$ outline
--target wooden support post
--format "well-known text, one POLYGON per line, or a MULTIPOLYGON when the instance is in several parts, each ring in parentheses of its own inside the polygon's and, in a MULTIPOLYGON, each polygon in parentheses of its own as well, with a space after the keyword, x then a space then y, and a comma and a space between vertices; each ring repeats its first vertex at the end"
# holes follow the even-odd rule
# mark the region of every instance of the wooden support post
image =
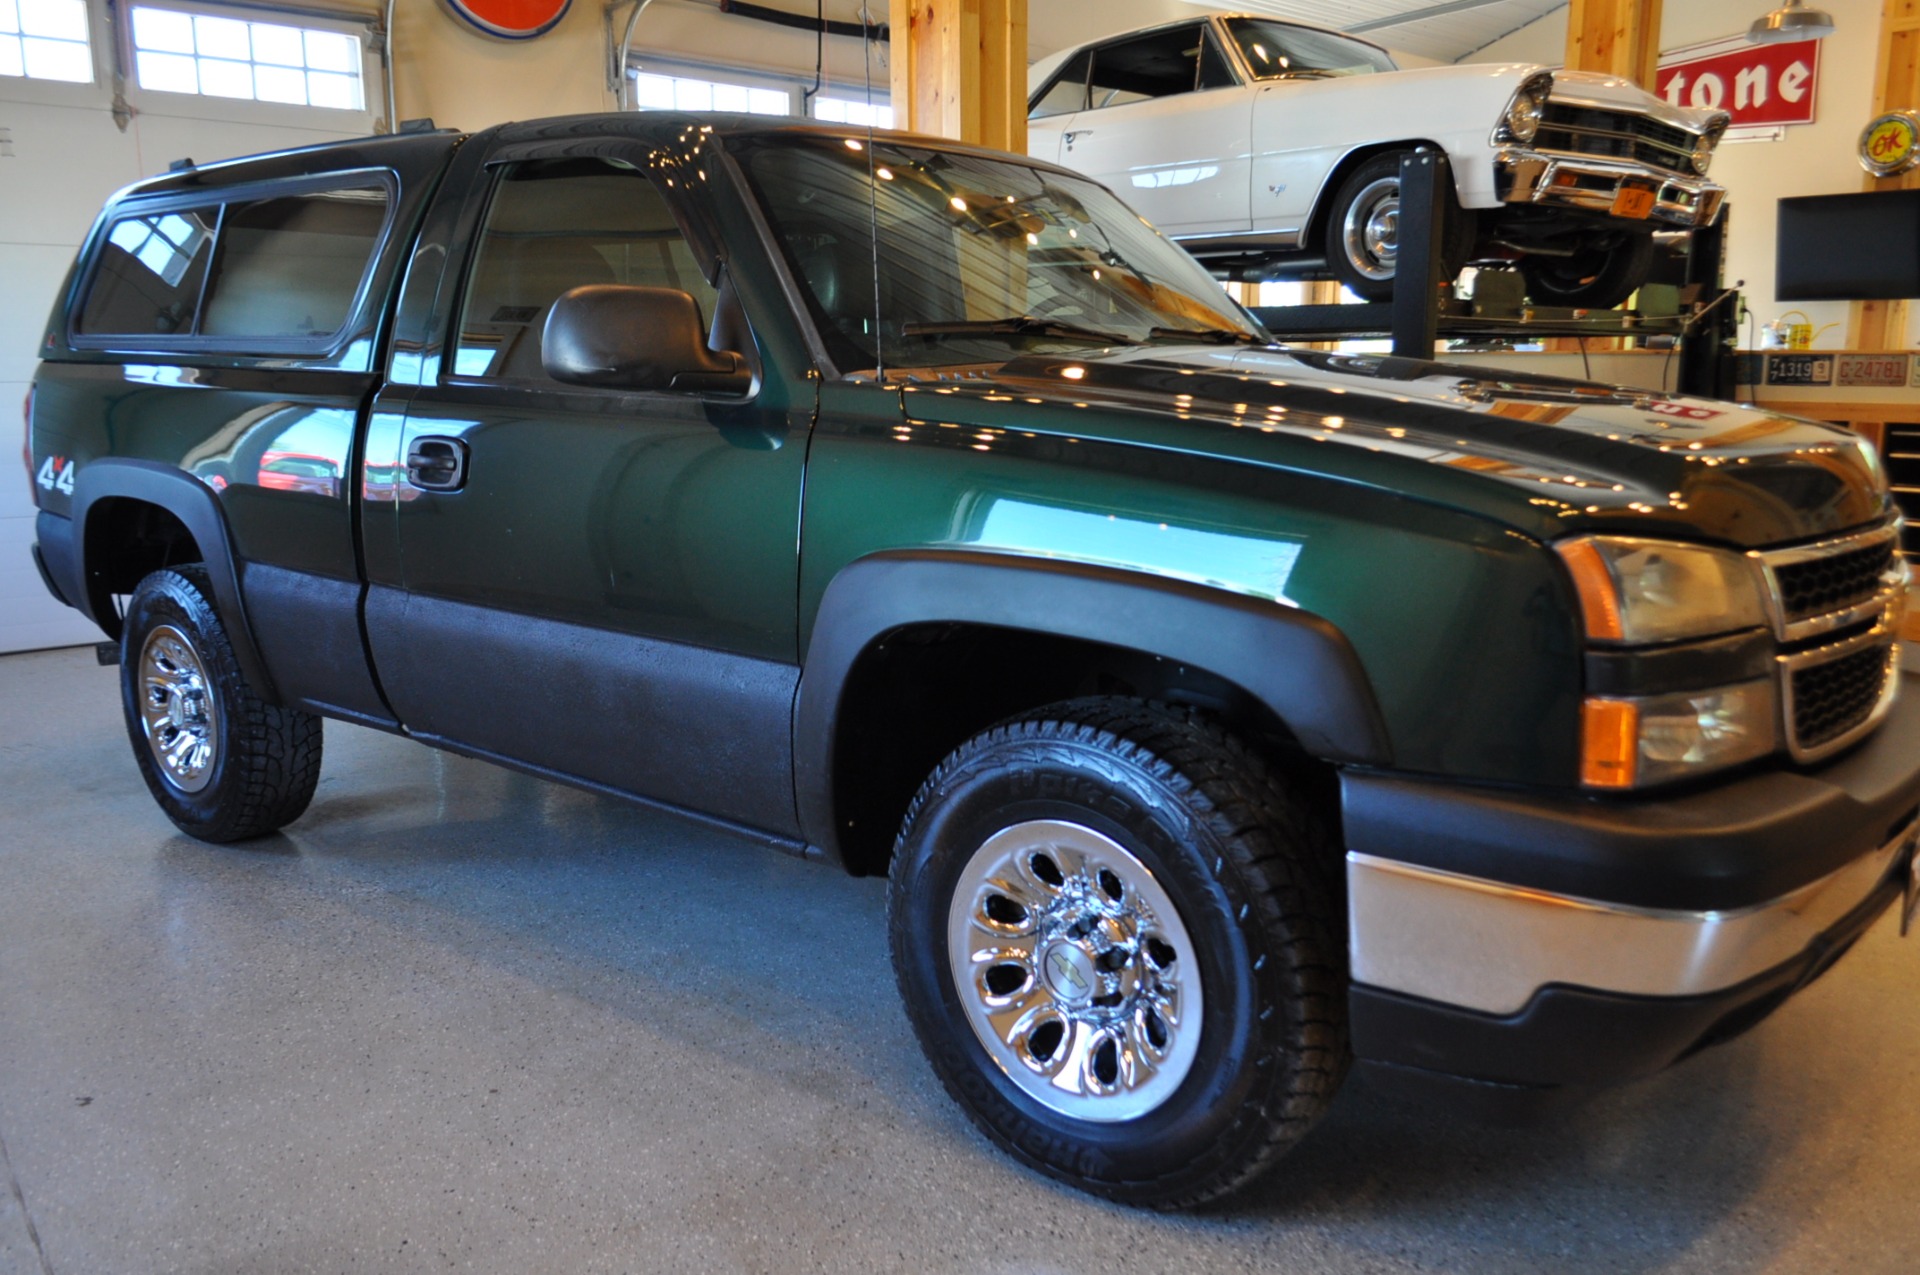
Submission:
POLYGON ((1658 63, 1662 22, 1662 0, 1570 0, 1567 58, 1568 69, 1605 72, 1631 80, 1652 91, 1658 63))
POLYGON ((890 0, 892 100, 896 127, 1022 153, 1026 152, 1027 0, 890 0))
MULTIPOLYGON (((1920 108, 1920 0, 1887 0, 1883 3, 1873 114, 1920 108)), ((1905 348, 1909 301, 1857 301, 1852 307, 1848 346, 1853 349, 1896 350, 1905 348)), ((1870 191, 1920 188, 1920 169, 1889 178, 1864 177, 1864 189, 1870 191)))

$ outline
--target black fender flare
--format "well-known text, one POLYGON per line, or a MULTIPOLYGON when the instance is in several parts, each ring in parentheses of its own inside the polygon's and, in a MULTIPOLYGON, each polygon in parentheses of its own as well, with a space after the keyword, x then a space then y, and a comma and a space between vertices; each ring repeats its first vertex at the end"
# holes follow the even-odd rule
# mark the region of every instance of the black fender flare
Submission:
POLYGON ((90 557, 89 521, 98 502, 114 499, 129 499, 162 508, 183 524, 199 546, 214 595, 214 604, 244 674, 259 696, 271 703, 279 702, 247 617, 240 585, 240 563, 234 555, 227 521, 216 494, 200 480, 170 464, 129 458, 106 458, 83 465, 76 477, 71 509, 79 585, 72 603, 115 640, 121 636, 121 625, 104 577, 90 557))
POLYGON ((1311 755, 1335 763, 1388 766, 1391 759, 1389 735, 1365 670, 1344 634, 1318 615, 1273 602, 1171 578, 1076 562, 960 549, 916 549, 881 551, 846 565, 829 583, 819 607, 803 665, 794 711, 795 784, 800 825, 809 843, 835 860, 840 854, 833 799, 836 740, 845 685, 862 653, 889 632, 924 623, 964 623, 1074 638, 1154 655, 1211 673, 1241 688, 1275 713, 1311 755))

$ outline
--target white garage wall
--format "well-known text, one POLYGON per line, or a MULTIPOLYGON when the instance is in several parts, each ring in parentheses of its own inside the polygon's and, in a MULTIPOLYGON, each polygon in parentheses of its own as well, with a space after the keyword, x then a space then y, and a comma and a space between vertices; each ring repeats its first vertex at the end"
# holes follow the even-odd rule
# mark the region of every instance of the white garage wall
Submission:
MULTIPOLYGON (((1819 328, 1828 326, 1819 343, 1830 349, 1846 343, 1849 303, 1784 303, 1774 300, 1777 201, 1783 197, 1859 192, 1865 175, 1854 153, 1858 135, 1871 116, 1880 12, 1879 0, 1820 0, 1818 7, 1833 14, 1837 32, 1822 42, 1819 96, 1814 124, 1787 128, 1784 140, 1743 142, 1722 146, 1711 175, 1729 189, 1728 283, 1744 278, 1747 303, 1761 325, 1794 308, 1806 312, 1819 328)), ((1661 46, 1670 51, 1741 33, 1772 5, 1757 0, 1667 0, 1661 46)), ((1556 65, 1564 62, 1568 21, 1565 8, 1472 55, 1470 61, 1534 61, 1556 65)))
MULTIPOLYGON (((125 184, 162 171, 177 157, 203 161, 369 133, 383 95, 376 57, 363 60, 363 83, 371 110, 347 112, 141 91, 128 77, 127 98, 136 113, 125 133, 112 120, 111 55, 103 4, 91 0, 90 12, 95 81, 91 86, 0 76, 0 195, 0 406, 0 437, 9 440, 0 456, 0 652, 91 642, 102 637, 93 626, 49 597, 30 558, 35 510, 19 460, 20 405, 26 395, 49 310, 79 245, 105 198, 125 184)), ((271 21, 267 14, 200 5, 167 5, 162 6, 271 21)), ((323 26, 323 22, 302 17, 302 25, 323 26)), ((347 25, 337 28, 361 34, 363 28, 347 25)))

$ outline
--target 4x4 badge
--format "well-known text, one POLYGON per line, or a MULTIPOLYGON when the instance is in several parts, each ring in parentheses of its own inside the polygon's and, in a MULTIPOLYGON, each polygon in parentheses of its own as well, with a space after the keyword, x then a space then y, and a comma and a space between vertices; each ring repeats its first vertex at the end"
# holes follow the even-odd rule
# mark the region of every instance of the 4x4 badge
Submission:
POLYGON ((64 457, 50 456, 43 463, 36 476, 36 484, 41 488, 69 496, 73 495, 74 483, 74 471, 78 468, 64 457))

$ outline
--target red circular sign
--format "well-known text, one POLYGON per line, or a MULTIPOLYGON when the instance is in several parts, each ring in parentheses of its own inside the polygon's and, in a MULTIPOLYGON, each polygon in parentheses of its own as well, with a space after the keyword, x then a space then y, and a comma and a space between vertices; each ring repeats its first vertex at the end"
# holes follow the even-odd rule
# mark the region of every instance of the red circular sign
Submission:
POLYGON ((529 39, 541 35, 556 25, 569 9, 572 0, 446 0, 456 15, 487 34, 506 39, 529 39))

